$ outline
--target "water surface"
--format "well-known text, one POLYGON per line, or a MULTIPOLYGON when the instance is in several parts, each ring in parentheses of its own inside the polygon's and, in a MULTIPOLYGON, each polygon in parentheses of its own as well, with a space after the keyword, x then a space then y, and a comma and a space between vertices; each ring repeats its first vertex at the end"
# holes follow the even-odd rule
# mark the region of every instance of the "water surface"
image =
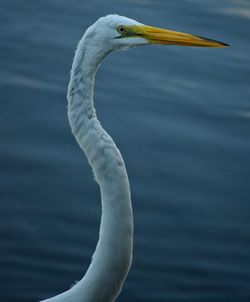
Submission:
POLYGON ((87 162, 71 134, 66 114, 66 91, 74 50, 85 29, 99 17, 112 12, 125 15, 147 24, 193 33, 229 43, 232 47, 225 49, 200 49, 170 46, 150 46, 113 54, 105 59, 97 76, 95 97, 98 116, 106 130, 111 134, 124 156, 131 184, 135 221, 135 241, 133 266, 118 301, 221 302, 250 302, 250 133, 250 84, 250 42, 249 38, 250 18, 250 5, 248 1, 229 0, 211 1, 184 0, 178 1, 129 0, 115 1, 33 1, 1 0, 0 79, 1 98, 0 131, 1 137, 0 160, 0 301, 17 302, 37 301, 65 290, 82 276, 88 266, 97 240, 100 215, 99 191, 87 162))

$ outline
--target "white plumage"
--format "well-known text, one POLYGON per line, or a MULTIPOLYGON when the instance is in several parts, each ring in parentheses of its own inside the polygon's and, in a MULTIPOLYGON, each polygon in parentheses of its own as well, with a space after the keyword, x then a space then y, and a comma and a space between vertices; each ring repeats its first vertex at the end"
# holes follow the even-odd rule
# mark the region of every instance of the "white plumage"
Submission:
POLYGON ((226 46, 218 42, 182 33, 150 27, 128 18, 116 15, 109 15, 101 18, 88 28, 78 45, 73 62, 68 90, 68 115, 73 134, 87 158, 93 170, 96 179, 100 187, 102 207, 102 213, 99 236, 99 240, 90 265, 84 277, 74 286, 65 292, 56 296, 42 301, 53 302, 110 302, 115 301, 121 290, 131 264, 133 241, 133 218, 129 183, 124 162, 120 153, 112 139, 101 126, 96 116, 93 100, 94 81, 96 72, 103 58, 112 51, 151 43, 158 44, 174 44, 192 46, 201 46, 218 47, 226 46))

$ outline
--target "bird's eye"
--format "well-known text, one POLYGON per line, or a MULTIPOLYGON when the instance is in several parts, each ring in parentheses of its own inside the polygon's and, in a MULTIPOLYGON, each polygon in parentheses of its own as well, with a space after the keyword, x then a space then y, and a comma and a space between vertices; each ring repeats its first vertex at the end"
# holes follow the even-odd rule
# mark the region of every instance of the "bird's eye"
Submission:
POLYGON ((127 32, 127 28, 126 30, 125 26, 122 26, 122 25, 117 28, 117 29, 120 34, 125 34, 127 32))

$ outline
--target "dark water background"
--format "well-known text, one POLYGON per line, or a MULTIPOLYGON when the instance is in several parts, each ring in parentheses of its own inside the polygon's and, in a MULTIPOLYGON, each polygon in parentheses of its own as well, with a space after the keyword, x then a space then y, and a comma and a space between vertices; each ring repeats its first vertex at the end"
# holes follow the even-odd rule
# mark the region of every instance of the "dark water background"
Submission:
POLYGON ((82 276, 88 265, 97 240, 100 215, 99 189, 94 181, 88 164, 71 134, 66 113, 66 92, 74 50, 85 29, 99 17, 112 12, 125 15, 147 24, 189 32, 223 41, 233 45, 226 49, 202 49, 175 47, 150 46, 113 54, 105 59, 97 76, 95 97, 98 116, 119 147, 126 163, 131 184, 135 221, 134 263, 118 302, 162 301, 177 302, 250 302, 250 47, 250 2, 245 0, 178 0, 124 0, 120 1, 50 0, 37 1, 1 0, 0 5, 0 138, 0 302, 37 301, 65 290, 82 276))

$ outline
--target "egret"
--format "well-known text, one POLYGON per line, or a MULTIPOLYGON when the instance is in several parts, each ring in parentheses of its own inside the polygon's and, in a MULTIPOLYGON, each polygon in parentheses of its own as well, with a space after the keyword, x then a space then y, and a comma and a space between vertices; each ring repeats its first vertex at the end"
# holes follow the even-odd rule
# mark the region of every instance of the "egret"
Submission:
POLYGON ((126 17, 115 15, 108 15, 99 19, 87 29, 79 43, 74 57, 68 89, 68 115, 72 132, 81 148, 85 154, 93 171, 96 180, 100 187, 102 210, 99 238, 91 263, 82 279, 75 285, 63 293, 42 301, 51 302, 114 302, 121 291, 122 287, 131 265, 133 244, 133 215, 129 182, 124 162, 119 150, 110 136, 102 127, 96 115, 93 99, 94 84, 96 72, 102 60, 112 51, 131 48, 131 47, 149 44, 158 44, 206 47, 224 47, 229 45, 217 41, 185 33, 148 26, 126 17))

